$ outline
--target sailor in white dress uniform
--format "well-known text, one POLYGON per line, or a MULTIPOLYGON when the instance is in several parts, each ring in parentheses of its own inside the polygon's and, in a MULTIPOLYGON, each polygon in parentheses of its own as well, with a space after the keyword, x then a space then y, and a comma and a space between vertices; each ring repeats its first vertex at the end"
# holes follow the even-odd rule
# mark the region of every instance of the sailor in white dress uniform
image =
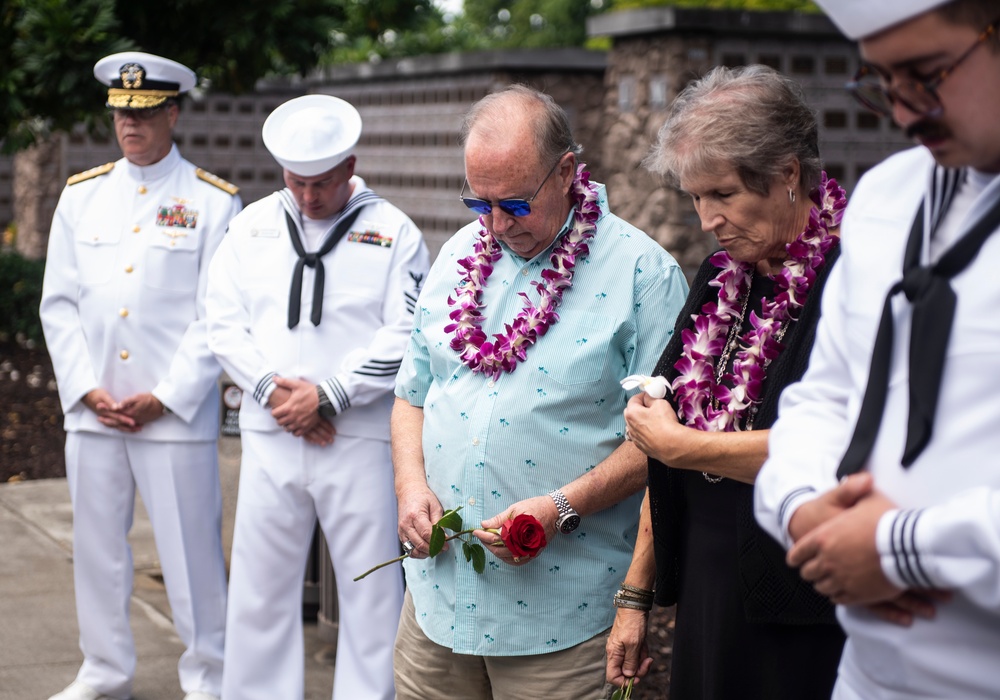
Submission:
POLYGON ((331 96, 309 95, 280 105, 262 128, 265 144, 284 170, 287 187, 251 205, 235 220, 211 267, 208 297, 209 344, 230 376, 245 392, 240 418, 243 452, 231 567, 223 696, 241 700, 303 697, 302 584, 308 550, 317 518, 327 539, 336 574, 339 603, 339 628, 333 696, 342 699, 393 699, 392 650, 403 594, 400 568, 386 568, 358 583, 351 579, 376 563, 399 555, 392 469, 388 439, 394 379, 410 334, 415 302, 430 262, 421 232, 406 215, 371 191, 354 173, 354 149, 361 132, 361 118, 350 104, 331 96))

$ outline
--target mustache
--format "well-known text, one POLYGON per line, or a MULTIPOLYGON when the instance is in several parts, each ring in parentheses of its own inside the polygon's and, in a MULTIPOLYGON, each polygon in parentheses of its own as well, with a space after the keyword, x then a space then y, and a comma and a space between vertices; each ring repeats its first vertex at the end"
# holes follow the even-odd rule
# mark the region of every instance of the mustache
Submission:
POLYGON ((906 137, 910 139, 924 138, 933 139, 940 139, 949 135, 947 128, 938 121, 922 120, 912 124, 906 128, 905 133, 906 137))

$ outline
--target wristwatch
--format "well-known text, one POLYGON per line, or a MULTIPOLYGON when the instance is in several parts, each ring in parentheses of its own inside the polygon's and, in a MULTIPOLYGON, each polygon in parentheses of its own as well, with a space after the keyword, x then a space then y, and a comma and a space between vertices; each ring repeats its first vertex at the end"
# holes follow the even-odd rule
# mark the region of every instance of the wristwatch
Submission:
POLYGON ((559 515, 555 523, 557 529, 564 534, 568 534, 574 531, 579 525, 581 520, 580 516, 571 506, 563 493, 558 488, 549 492, 548 495, 552 499, 556 506, 559 515))
POLYGON ((323 388, 319 385, 316 385, 319 403, 317 410, 320 416, 326 418, 333 418, 336 414, 336 410, 323 388))

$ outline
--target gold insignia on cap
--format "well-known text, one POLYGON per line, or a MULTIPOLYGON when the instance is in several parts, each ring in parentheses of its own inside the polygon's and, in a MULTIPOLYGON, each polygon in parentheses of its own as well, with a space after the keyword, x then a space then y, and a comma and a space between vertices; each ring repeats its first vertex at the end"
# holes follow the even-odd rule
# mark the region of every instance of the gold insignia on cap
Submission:
POLYGON ((131 89, 137 89, 141 87, 146 73, 145 69, 139 64, 135 63, 126 63, 120 69, 120 75, 122 82, 124 88, 131 89))
POLYGON ((115 162, 110 162, 103 165, 95 167, 72 176, 67 179, 67 186, 71 186, 90 179, 109 173, 115 166, 115 162))
POLYGON ((232 195, 236 195, 239 191, 238 187, 211 173, 200 168, 196 168, 196 176, 202 180, 232 195))

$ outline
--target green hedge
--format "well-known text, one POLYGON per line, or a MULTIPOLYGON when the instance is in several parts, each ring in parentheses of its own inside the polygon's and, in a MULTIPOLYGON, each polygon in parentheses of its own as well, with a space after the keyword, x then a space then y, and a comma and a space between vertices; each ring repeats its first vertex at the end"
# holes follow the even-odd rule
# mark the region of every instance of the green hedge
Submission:
POLYGON ((34 261, 26 259, 14 252, 0 251, 0 339, 13 339, 20 335, 41 345, 44 341, 39 316, 39 307, 41 295, 44 266, 44 261, 34 261))

